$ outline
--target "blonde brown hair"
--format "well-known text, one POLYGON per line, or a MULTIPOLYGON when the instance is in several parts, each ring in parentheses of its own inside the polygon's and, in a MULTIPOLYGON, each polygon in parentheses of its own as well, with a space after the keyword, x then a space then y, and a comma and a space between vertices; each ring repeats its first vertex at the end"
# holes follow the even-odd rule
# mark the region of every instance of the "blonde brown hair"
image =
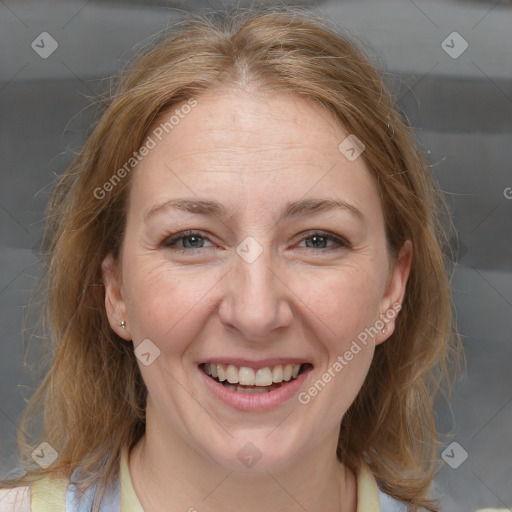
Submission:
POLYGON ((342 420, 337 453, 340 460, 355 471, 365 459, 384 492, 417 508, 438 509, 426 496, 437 467, 438 442, 432 399, 460 360, 460 342, 453 327, 451 299, 443 246, 447 240, 439 219, 440 196, 426 161, 384 83, 384 78, 367 56, 332 24, 298 8, 268 7, 250 10, 239 9, 222 17, 190 16, 133 62, 124 72, 86 144, 55 186, 48 208, 46 236, 49 245, 43 261, 45 302, 42 317, 48 343, 45 353, 52 363, 22 416, 18 444, 27 473, 19 479, 1 483, 12 488, 49 474, 69 477, 76 467, 83 467, 88 477, 80 482, 83 490, 98 482, 95 505, 118 476, 121 449, 133 447, 144 433, 146 390, 131 346, 113 332, 106 317, 101 264, 107 253, 118 259, 123 235, 130 180, 129 172, 99 199, 97 191, 141 148, 158 116, 171 107, 215 88, 252 87, 263 92, 292 92, 313 101, 332 113, 346 131, 365 143, 363 155, 379 186, 390 252, 394 258, 406 239, 412 240, 414 254, 402 310, 391 338, 376 348, 370 371, 357 397, 342 420), (42 440, 48 442, 58 453, 58 459, 45 470, 34 464, 29 455, 42 440), (44 430, 34 442, 27 442, 25 434, 44 411, 44 430))

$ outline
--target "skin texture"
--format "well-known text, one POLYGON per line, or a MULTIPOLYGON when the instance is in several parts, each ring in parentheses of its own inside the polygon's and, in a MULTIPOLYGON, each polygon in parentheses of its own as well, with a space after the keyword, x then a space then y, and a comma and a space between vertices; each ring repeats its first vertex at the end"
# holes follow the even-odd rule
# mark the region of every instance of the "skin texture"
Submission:
POLYGON ((138 363, 149 392, 146 435, 130 453, 129 467, 135 490, 146 512, 166 510, 182 511, 194 508, 200 512, 224 510, 265 511, 356 511, 356 477, 335 458, 340 421, 364 382, 376 345, 385 341, 393 333, 394 319, 389 320, 386 333, 379 332, 307 405, 294 398, 265 412, 244 412, 229 407, 213 396, 203 383, 197 364, 218 356, 255 358, 300 357, 314 365, 300 391, 306 390, 350 348, 352 341, 397 302, 402 303, 413 250, 407 241, 394 263, 387 253, 383 213, 376 182, 361 156, 350 162, 337 147, 348 135, 323 108, 295 95, 266 95, 238 91, 228 93, 210 92, 197 98, 199 104, 146 156, 133 172, 127 217, 127 229, 118 266, 109 255, 103 263, 107 312, 113 329, 135 347, 148 338, 161 352, 149 366, 138 363), (287 202, 310 198, 331 199, 347 202, 362 213, 361 219, 347 208, 278 221, 287 202), (226 207, 229 215, 223 219, 163 207, 146 222, 144 218, 153 206, 178 197, 215 200, 226 207), (250 264, 235 251, 241 242, 249 236, 257 241, 263 252, 250 264), (251 468, 243 467, 236 453, 250 441, 263 457, 251 468), (164 246, 170 235, 191 229, 201 231, 199 239, 187 239, 164 246), (348 241, 348 247, 329 239, 312 239, 311 231, 320 231, 348 241), (125 319, 126 329, 117 325, 125 319))

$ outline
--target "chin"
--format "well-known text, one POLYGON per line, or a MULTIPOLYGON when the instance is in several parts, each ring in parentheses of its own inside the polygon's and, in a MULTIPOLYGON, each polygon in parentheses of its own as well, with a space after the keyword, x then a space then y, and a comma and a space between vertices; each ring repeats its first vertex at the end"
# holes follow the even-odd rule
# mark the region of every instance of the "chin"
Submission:
POLYGON ((298 454, 298 446, 303 446, 303 443, 286 443, 286 440, 290 441, 290 435, 284 431, 278 436, 275 432, 269 437, 269 429, 262 429, 258 432, 254 432, 250 437, 245 430, 243 436, 228 436, 223 443, 217 443, 215 447, 220 447, 224 444, 224 448, 212 450, 205 450, 213 461, 227 471, 242 473, 278 473, 293 464, 298 454))

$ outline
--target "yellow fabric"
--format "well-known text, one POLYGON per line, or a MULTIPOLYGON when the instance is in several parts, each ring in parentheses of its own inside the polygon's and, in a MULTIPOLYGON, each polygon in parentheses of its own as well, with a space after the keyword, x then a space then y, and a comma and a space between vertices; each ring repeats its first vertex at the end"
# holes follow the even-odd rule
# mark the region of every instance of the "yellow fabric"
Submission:
POLYGON ((65 512, 66 504, 66 493, 68 482, 66 479, 48 478, 44 478, 31 483, 31 508, 32 512, 65 512))
MULTIPOLYGON (((378 486, 374 477, 367 465, 363 463, 357 478, 357 508, 356 512, 380 512, 380 506, 378 486)), ((121 462, 121 512, 143 512, 143 509, 134 490, 130 476, 128 464, 128 449, 122 451, 121 462)))
MULTIPOLYGON (((63 479, 53 479, 45 478, 31 484, 32 512, 65 512, 67 481, 63 479)), ((357 478, 357 512, 380 512, 380 507, 378 486, 374 477, 367 465, 363 463, 357 478)), ((128 449, 124 448, 121 454, 120 474, 121 486, 121 512, 144 512, 142 507, 133 487, 129 471, 128 458, 128 449)))
POLYGON ((120 475, 121 479, 121 512, 144 512, 133 487, 129 471, 128 458, 128 448, 126 447, 122 450, 121 459, 120 475))
POLYGON ((361 466, 359 474, 357 478, 357 508, 356 512, 380 512, 379 490, 374 476, 367 465, 363 462, 361 466))

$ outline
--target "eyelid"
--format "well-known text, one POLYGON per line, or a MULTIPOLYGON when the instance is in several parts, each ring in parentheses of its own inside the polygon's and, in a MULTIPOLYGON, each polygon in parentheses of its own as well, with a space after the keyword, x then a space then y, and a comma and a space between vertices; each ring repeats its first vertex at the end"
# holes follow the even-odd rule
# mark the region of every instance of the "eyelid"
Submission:
POLYGON ((299 242, 303 241, 314 236, 316 236, 330 240, 335 242, 339 247, 334 246, 329 248, 320 249, 315 252, 326 252, 342 248, 351 248, 352 244, 345 238, 325 231, 319 230, 312 230, 302 234, 299 242))
MULTIPOLYGON (((184 231, 178 232, 165 237, 161 244, 164 247, 171 247, 171 244, 178 242, 183 239, 194 236, 198 236, 206 240, 211 241, 207 234, 199 230, 186 230, 184 231)), ((181 248, 183 249, 177 249, 175 250, 189 251, 190 249, 181 248)))
MULTIPOLYGON (((300 235, 299 243, 314 236, 322 237, 335 242, 338 246, 320 249, 306 248, 314 251, 315 252, 326 252, 342 248, 351 248, 352 244, 345 238, 322 230, 311 230, 300 235)), ((161 244, 164 248, 171 248, 173 244, 183 239, 194 236, 198 236, 205 240, 211 241, 208 235, 204 232, 200 230, 187 230, 167 236, 161 244)), ((192 248, 178 248, 172 249, 181 252, 195 252, 206 247, 201 247, 196 249, 192 248)))

